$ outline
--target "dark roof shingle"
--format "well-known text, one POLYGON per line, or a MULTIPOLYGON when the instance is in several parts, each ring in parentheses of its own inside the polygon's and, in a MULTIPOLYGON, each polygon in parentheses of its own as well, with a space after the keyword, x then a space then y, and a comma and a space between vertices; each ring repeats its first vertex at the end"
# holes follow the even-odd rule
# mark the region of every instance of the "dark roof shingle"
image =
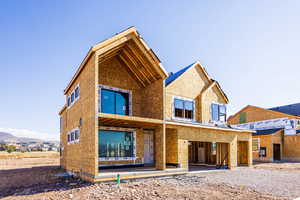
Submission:
POLYGON ((280 106, 267 109, 269 110, 275 111, 291 115, 300 116, 300 103, 295 103, 297 104, 293 104, 282 106, 280 106))
POLYGON ((173 74, 170 75, 170 77, 169 75, 165 81, 165 84, 166 86, 173 82, 175 80, 187 70, 195 64, 195 62, 191 64, 180 70, 173 74))
POLYGON ((273 134, 279 131, 279 130, 283 130, 283 128, 277 128, 273 129, 269 129, 261 130, 256 130, 256 133, 253 134, 253 136, 264 135, 268 135, 273 134))

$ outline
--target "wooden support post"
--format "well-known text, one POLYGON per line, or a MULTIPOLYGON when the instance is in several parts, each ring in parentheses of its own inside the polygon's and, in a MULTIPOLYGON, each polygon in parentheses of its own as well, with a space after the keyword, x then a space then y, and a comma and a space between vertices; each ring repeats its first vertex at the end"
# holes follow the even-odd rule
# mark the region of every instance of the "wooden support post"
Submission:
POLYGON ((162 124, 162 125, 156 128, 155 131, 155 165, 157 169, 161 169, 162 170, 166 169, 166 141, 165 124, 162 124))

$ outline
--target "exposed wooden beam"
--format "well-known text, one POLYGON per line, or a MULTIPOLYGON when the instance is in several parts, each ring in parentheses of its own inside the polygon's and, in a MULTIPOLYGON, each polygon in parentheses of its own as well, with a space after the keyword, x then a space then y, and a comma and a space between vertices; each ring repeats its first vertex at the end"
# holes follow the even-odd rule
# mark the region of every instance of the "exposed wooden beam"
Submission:
POLYGON ((147 76, 147 74, 143 71, 143 67, 138 64, 126 49, 122 51, 123 54, 124 52, 124 54, 131 62, 132 63, 134 64, 130 66, 127 67, 129 67, 133 70, 134 70, 133 67, 136 69, 137 73, 139 73, 144 77, 145 81, 149 84, 151 84, 151 82, 147 76))
MULTIPOLYGON (((135 71, 129 69, 129 70, 134 76, 143 87, 147 87, 146 86, 143 80, 137 75, 135 71)), ((123 63, 127 66, 130 66, 130 64, 129 64, 127 59, 126 59, 122 53, 120 53, 119 56, 120 59, 122 63, 123 63)))
POLYGON ((136 46, 133 42, 128 42, 127 48, 130 53, 136 57, 138 62, 142 65, 143 65, 146 70, 154 80, 156 80, 159 78, 155 77, 155 76, 151 69, 151 67, 149 61, 146 60, 148 59, 143 56, 139 54, 141 53, 137 52, 136 48, 133 47, 136 46))

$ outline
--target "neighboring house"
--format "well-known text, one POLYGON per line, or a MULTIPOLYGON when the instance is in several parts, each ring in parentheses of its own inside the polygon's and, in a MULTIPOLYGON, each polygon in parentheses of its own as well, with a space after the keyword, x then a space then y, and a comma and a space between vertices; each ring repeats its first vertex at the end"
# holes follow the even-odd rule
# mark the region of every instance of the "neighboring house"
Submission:
POLYGON ((231 128, 226 125, 226 106, 228 99, 218 83, 218 82, 210 78, 208 74, 198 61, 188 66, 176 73, 168 77, 165 82, 166 86, 165 120, 166 128, 166 138, 167 146, 166 150, 167 164, 178 164, 185 168, 196 165, 203 164, 222 165, 224 161, 229 168, 235 167, 240 164, 243 165, 252 165, 251 148, 251 132, 243 131, 231 128))
MULTIPOLYGON (((211 79, 199 63, 195 63, 171 76, 164 82, 168 75, 155 54, 147 45, 134 27, 132 27, 92 47, 64 91, 66 98, 66 105, 60 110, 61 156, 61 164, 67 171, 76 172, 84 179, 91 181, 102 181, 107 167, 150 166, 163 171, 165 175, 186 172, 189 162, 199 164, 204 163, 225 165, 231 168, 239 164, 252 165, 252 131, 233 129, 225 125, 227 98, 217 82, 211 79), (173 169, 168 168, 172 165, 173 169)), ((144 176, 150 176, 148 171, 144 176)), ((115 179, 117 173, 113 174, 115 179)))
POLYGON ((236 126, 234 127, 256 130, 256 132, 253 136, 253 159, 257 161, 272 161, 281 160, 296 161, 300 161, 300 148, 297 147, 300 145, 300 116, 299 118, 300 110, 300 104, 293 104, 285 106, 266 109, 254 106, 249 105, 245 107, 241 110, 232 116, 228 117, 228 123, 236 126))

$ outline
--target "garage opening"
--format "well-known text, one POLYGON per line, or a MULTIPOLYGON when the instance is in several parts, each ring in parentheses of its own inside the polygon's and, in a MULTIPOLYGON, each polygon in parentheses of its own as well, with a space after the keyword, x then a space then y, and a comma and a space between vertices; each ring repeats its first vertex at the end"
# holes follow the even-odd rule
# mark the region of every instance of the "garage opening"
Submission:
POLYGON ((239 166, 244 166, 248 165, 248 142, 246 141, 238 141, 237 159, 237 161, 239 166))
POLYGON ((189 144, 189 170, 191 171, 205 169, 227 168, 228 166, 228 144, 226 143, 201 142, 199 142, 201 141, 190 141, 189 144))

